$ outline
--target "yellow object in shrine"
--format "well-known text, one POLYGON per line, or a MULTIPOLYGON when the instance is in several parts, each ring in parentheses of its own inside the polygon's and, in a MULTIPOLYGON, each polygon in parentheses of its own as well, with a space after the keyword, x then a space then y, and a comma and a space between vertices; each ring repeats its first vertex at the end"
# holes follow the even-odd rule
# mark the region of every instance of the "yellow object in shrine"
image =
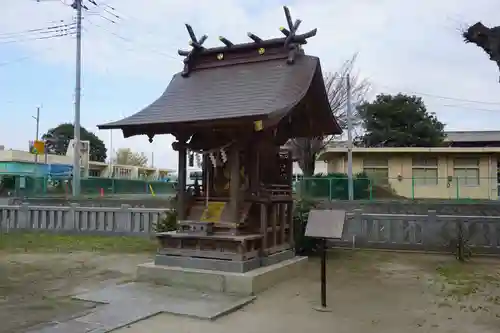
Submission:
POLYGON ((259 120, 254 122, 254 127, 255 131, 262 131, 263 129, 263 124, 262 120, 259 120))
POLYGON ((209 202, 208 205, 203 212, 200 220, 203 222, 213 222, 215 223, 220 222, 223 210, 224 210, 226 203, 224 202, 209 202))

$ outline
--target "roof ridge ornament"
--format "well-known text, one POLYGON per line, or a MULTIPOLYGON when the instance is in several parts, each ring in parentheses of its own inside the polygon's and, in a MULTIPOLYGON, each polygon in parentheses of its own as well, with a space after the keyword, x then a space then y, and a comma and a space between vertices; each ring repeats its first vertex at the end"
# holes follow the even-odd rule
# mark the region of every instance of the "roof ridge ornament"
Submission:
POLYGON ((284 27, 280 27, 280 31, 286 36, 284 43, 284 47, 288 48, 289 52, 287 62, 287 64, 293 64, 295 61, 295 56, 301 49, 300 45, 306 43, 308 38, 315 36, 317 32, 316 28, 306 33, 299 35, 296 34, 299 27, 302 21, 298 19, 293 22, 290 12, 289 8, 287 6, 283 6, 284 11, 288 26, 288 30, 284 27))
POLYGON ((185 77, 189 76, 195 59, 204 49, 203 44, 208 37, 206 34, 204 35, 198 40, 192 28, 189 24, 185 24, 187 30, 189 34, 190 38, 189 44, 192 48, 190 51, 178 50, 178 54, 185 57, 183 61, 184 63, 184 67, 183 71, 181 75, 185 77))
POLYGON ((224 43, 226 47, 230 48, 231 47, 235 45, 231 42, 231 41, 226 38, 222 36, 219 36, 219 40, 223 43, 224 43))
MULTIPOLYGON (((280 31, 286 37, 265 40, 250 32, 246 34, 254 43, 235 44, 225 37, 220 35, 218 39, 224 44, 224 47, 204 48, 203 43, 207 40, 207 35, 204 35, 198 40, 195 35, 192 28, 189 24, 185 24, 191 39, 189 43, 192 48, 190 51, 182 50, 178 50, 178 54, 185 57, 183 61, 184 63, 184 68, 181 74, 184 77, 188 77, 195 66, 197 60, 200 56, 217 54, 214 58, 220 61, 225 59, 224 52, 232 49, 236 52, 238 50, 258 51, 259 55, 263 55, 266 51, 266 47, 279 48, 282 42, 285 49, 282 56, 287 56, 287 64, 292 65, 295 61, 296 55, 303 53, 302 45, 307 43, 307 39, 316 35, 317 28, 303 34, 297 34, 298 28, 302 22, 299 18, 293 22, 288 6, 283 6, 288 28, 280 27, 280 31)), ((204 62, 205 69, 207 64, 204 62)), ((240 61, 243 61, 240 57, 240 61)))

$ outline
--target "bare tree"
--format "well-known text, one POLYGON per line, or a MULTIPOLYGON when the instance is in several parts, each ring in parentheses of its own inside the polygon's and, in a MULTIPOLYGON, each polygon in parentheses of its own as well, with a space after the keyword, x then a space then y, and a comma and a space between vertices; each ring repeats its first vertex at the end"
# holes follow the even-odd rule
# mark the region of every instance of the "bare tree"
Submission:
POLYGON ((484 25, 480 22, 479 22, 469 27, 461 33, 466 43, 472 43, 476 45, 485 51, 489 56, 491 61, 494 61, 499 69, 500 71, 500 26, 489 28, 484 25))
MULTIPOLYGON (((353 107, 352 114, 352 118, 353 127, 358 127, 361 123, 361 119, 356 109, 357 105, 362 102, 370 87, 368 80, 360 80, 357 74, 353 73, 353 69, 357 56, 355 53, 352 58, 344 62, 340 68, 334 73, 326 73, 324 76, 325 85, 331 108, 333 113, 342 129, 347 129, 347 103, 348 99, 347 82, 346 78, 349 75, 351 87, 351 100, 353 107)), ((324 149, 326 145, 332 142, 336 138, 333 136, 322 136, 313 138, 296 138, 292 139, 287 143, 287 147, 291 149, 294 160, 298 163, 305 177, 312 176, 314 172, 317 155, 324 149)))
POLYGON ((129 148, 121 148, 117 150, 114 160, 113 158, 113 163, 121 165, 142 166, 146 166, 148 162, 148 157, 143 153, 134 152, 129 148))

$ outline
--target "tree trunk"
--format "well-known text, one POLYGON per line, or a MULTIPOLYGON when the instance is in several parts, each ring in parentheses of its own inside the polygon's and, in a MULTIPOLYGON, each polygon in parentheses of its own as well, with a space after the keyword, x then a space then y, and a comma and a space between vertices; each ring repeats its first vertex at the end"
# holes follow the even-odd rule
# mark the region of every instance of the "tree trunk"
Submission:
POLYGON ((305 157, 301 164, 303 164, 301 166, 299 165, 301 168, 303 172, 303 176, 306 177, 310 177, 314 176, 315 166, 315 160, 316 154, 310 154, 309 156, 305 157))
POLYGON ((312 146, 312 139, 301 139, 304 141, 301 143, 302 151, 299 158, 298 162, 301 169, 304 177, 311 177, 314 175, 315 167, 316 152, 314 150, 312 146))

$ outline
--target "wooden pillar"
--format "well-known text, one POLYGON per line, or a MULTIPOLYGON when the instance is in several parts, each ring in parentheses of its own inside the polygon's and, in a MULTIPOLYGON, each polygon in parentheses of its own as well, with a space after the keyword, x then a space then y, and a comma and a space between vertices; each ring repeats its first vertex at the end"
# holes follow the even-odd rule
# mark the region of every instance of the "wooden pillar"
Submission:
POLYGON ((257 193, 260 189, 260 156, 259 143, 257 143, 253 146, 250 146, 252 159, 251 160, 250 181, 251 193, 257 193))
POLYGON ((280 203, 279 206, 279 214, 281 237, 280 237, 282 245, 283 244, 288 243, 288 240, 286 238, 287 217, 286 210, 287 204, 285 203, 280 203))
POLYGON ((203 195, 205 198, 207 191, 208 185, 207 178, 209 177, 209 173, 208 161, 209 159, 207 154, 203 154, 202 157, 202 181, 201 183, 203 191, 203 195))
POLYGON ((287 214, 286 219, 289 226, 289 235, 288 233, 289 239, 289 245, 292 247, 294 247, 295 243, 293 242, 295 241, 294 236, 294 231, 293 212, 293 202, 289 202, 291 203, 287 203, 287 214))
POLYGON ((264 254, 267 249, 268 247, 268 234, 267 230, 268 226, 268 212, 267 205, 263 203, 261 204, 260 205, 260 232, 263 237, 262 240, 262 247, 264 254))
POLYGON ((186 180, 187 172, 186 168, 187 156, 186 157, 187 152, 186 148, 185 141, 179 141, 177 146, 178 148, 178 193, 177 212, 179 220, 186 220, 186 180))
POLYGON ((239 150, 237 146, 233 146, 230 150, 229 162, 230 164, 230 200, 231 216, 232 222, 239 222, 239 202, 240 186, 240 163, 239 150))
POLYGON ((272 229, 273 245, 271 246, 276 247, 277 245, 277 231, 278 233, 277 226, 277 215, 278 211, 277 208, 277 204, 273 203, 271 203, 271 207, 270 216, 272 229))

